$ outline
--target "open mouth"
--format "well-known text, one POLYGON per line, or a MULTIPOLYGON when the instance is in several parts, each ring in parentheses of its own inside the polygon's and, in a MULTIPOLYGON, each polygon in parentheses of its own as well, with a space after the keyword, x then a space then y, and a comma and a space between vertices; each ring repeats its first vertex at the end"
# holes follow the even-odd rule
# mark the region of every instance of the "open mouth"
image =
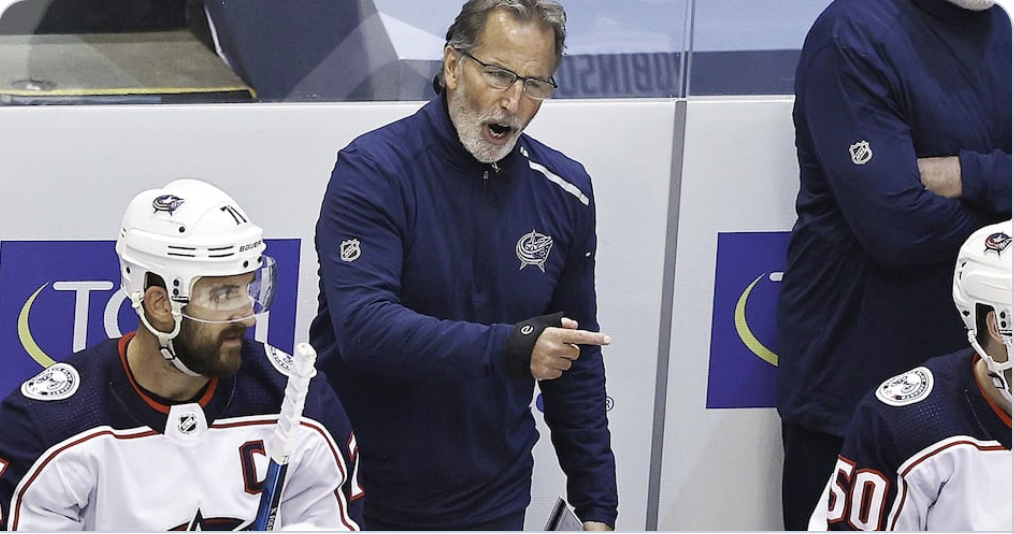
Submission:
POLYGON ((489 128, 491 133, 494 137, 499 138, 506 136, 512 129, 508 126, 500 124, 489 124, 489 128))
POLYGON ((498 145, 506 143, 510 138, 515 129, 509 125, 497 123, 486 123, 484 130, 484 136, 488 142, 498 145))

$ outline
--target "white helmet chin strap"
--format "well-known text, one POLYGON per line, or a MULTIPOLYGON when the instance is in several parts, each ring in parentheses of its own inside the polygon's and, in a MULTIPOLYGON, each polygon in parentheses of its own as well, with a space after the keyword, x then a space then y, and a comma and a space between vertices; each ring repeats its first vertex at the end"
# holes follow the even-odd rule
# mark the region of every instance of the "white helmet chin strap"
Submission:
POLYGON ((181 372, 189 376, 197 377, 202 375, 191 370, 176 356, 172 341, 179 333, 182 320, 182 312, 181 305, 175 301, 171 301, 171 313, 174 319, 174 327, 172 331, 168 333, 160 331, 153 327, 147 319, 144 312, 142 304, 143 295, 139 292, 136 292, 130 296, 131 303, 141 322, 146 328, 150 332, 157 337, 160 345, 160 351, 163 357, 170 362, 181 372))
POLYGON ((1012 360, 1012 347, 1010 338, 1004 336, 1004 343, 1007 354, 1007 361, 1000 363, 996 362, 980 345, 973 331, 969 330, 968 333, 969 342, 986 363, 989 375, 994 385, 1008 402, 1012 402, 1011 385, 1006 378, 1005 372, 1014 366, 1014 360, 1012 360))

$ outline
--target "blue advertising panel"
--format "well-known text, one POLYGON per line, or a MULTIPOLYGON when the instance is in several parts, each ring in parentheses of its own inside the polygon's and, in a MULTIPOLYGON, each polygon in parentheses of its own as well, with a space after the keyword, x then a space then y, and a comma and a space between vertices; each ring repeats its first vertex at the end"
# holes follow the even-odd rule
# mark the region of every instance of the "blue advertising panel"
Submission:
MULTIPOLYGON (((91 345, 136 330, 139 321, 120 287, 119 267, 114 241, 1 241, 0 246, 0 355, 3 371, 0 375, 0 398, 45 367, 91 345)), ((267 328, 266 340, 286 351, 293 350, 300 246, 300 239, 266 240, 268 254, 276 260, 279 271, 277 294, 270 312, 249 334, 265 339, 259 329, 267 328)))
POLYGON ((776 329, 775 312, 781 277, 784 268, 789 232, 743 232, 739 233, 718 233, 718 242, 707 394, 707 409, 773 407, 776 399, 776 376, 778 357, 774 350, 776 329))

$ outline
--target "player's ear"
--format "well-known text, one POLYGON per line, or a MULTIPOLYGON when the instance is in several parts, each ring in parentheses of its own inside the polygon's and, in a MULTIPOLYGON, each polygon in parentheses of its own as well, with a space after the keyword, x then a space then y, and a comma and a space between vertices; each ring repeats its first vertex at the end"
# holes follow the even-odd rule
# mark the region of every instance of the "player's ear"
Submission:
POLYGON ((171 313, 172 309, 171 302, 165 288, 158 286, 150 286, 145 291, 143 302, 145 312, 150 322, 157 328, 162 329, 167 326, 171 330, 174 320, 171 313))
POLYGON ((442 65, 443 70, 445 87, 449 90, 456 89, 459 82, 458 77, 458 65, 462 58, 462 54, 452 47, 448 45, 444 50, 444 55, 442 65))
POLYGON ((990 311, 987 315, 986 319, 988 334, 994 341, 998 343, 1003 344, 1003 339, 1000 333, 999 333, 995 311, 990 311))

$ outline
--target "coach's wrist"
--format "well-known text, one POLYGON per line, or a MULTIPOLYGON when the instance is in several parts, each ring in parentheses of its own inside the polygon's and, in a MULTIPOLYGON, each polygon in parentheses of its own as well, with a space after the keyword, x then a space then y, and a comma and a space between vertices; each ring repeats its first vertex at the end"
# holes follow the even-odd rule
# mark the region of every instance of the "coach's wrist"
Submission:
POLYGON ((513 327, 508 339, 505 352, 506 367, 512 376, 526 377, 531 375, 531 354, 537 340, 544 330, 549 327, 562 327, 563 311, 553 314, 538 316, 516 323, 513 327))

